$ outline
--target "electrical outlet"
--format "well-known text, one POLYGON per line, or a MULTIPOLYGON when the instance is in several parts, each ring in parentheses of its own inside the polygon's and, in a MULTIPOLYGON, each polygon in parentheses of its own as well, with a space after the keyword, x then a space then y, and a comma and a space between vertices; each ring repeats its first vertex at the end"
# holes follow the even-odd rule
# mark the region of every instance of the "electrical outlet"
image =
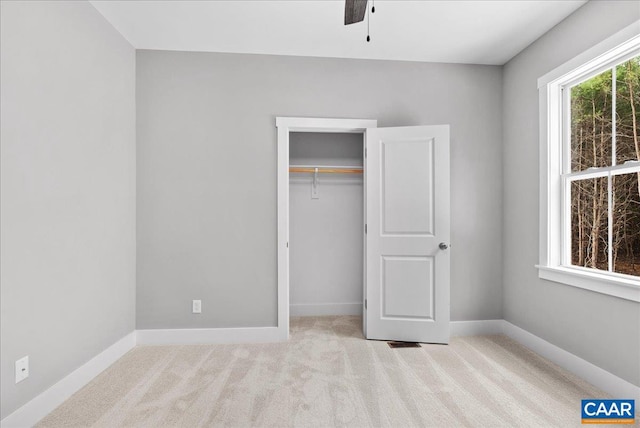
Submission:
POLYGON ((29 357, 25 356, 15 362, 15 382, 16 384, 26 379, 29 375, 29 357))
POLYGON ((202 307, 202 305, 201 300, 193 300, 192 303, 192 313, 197 314, 201 313, 202 307))

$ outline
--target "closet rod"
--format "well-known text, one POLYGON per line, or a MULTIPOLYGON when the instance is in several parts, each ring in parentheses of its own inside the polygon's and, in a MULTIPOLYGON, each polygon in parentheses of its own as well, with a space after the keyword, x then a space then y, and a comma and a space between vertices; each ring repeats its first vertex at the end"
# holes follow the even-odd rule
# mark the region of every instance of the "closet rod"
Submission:
POLYGON ((289 168, 289 172, 298 173, 315 173, 317 168, 318 173, 350 174, 363 174, 363 168, 356 166, 317 166, 319 167, 311 166, 293 166, 293 165, 289 168))

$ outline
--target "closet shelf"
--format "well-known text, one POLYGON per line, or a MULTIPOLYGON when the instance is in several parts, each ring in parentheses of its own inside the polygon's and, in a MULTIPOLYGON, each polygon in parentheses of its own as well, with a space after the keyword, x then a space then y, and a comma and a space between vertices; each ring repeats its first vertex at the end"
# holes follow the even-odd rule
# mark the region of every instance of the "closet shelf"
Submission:
POLYGON ((291 165, 288 172, 297 173, 322 173, 345 174, 363 174, 363 167, 357 166, 323 166, 291 165))

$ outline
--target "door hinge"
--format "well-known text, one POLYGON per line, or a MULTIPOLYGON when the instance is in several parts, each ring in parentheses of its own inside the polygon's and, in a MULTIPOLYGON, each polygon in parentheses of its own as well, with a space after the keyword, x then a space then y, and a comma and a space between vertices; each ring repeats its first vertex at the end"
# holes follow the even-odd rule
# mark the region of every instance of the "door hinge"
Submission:
POLYGON ((367 149, 365 146, 364 155, 365 159, 367 156, 367 149))
POLYGON ((367 234, 367 224, 365 224, 365 229, 364 227, 365 231, 365 234, 367 234))
POLYGON ((365 307, 365 311, 367 308, 367 299, 365 299, 364 305, 365 307))
POLYGON ((289 244, 287 241, 286 246, 288 248, 289 248, 289 244))

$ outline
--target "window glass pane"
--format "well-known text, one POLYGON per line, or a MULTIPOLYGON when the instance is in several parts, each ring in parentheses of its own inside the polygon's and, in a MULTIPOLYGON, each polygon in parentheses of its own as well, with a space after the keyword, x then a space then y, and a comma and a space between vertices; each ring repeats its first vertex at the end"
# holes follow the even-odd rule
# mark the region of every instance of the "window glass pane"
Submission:
POLYGON ((613 252, 612 250, 614 272, 640 276, 640 173, 631 173, 612 177, 613 199, 613 252))
POLYGON ((606 177, 580 180, 571 182, 571 261, 572 265, 608 270, 608 182, 606 177))
POLYGON ((611 166, 612 118, 612 71, 609 70, 570 88, 571 106, 571 171, 580 171, 592 167, 611 166))
POLYGON ((640 160, 640 149, 638 140, 640 139, 640 55, 621 64, 616 67, 616 163, 621 164, 628 160, 640 160))

